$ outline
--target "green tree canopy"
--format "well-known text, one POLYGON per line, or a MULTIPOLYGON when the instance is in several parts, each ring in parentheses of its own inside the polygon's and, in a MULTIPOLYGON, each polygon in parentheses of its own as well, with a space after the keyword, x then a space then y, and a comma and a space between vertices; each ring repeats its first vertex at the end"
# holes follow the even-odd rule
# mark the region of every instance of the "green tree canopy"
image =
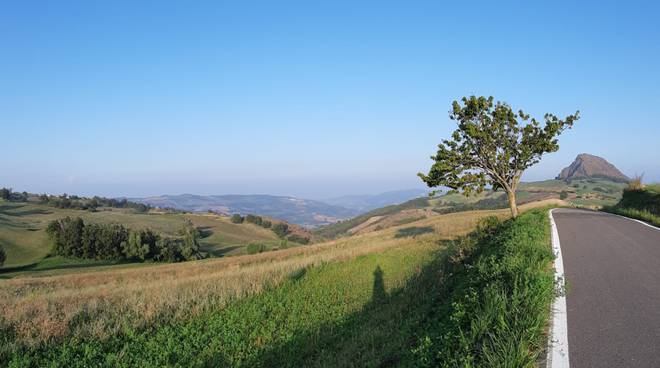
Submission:
POLYGON ((515 196, 515 192, 524 171, 538 162, 543 154, 557 151, 559 147, 557 138, 564 130, 572 127, 575 121, 579 119, 579 111, 562 119, 548 113, 544 115, 544 125, 520 110, 516 114, 509 105, 503 102, 494 102, 493 97, 471 96, 462 98, 461 102, 453 101, 450 119, 457 121, 458 129, 454 131, 450 139, 445 139, 439 144, 437 154, 431 157, 434 163, 427 174, 417 174, 430 187, 446 186, 453 191, 469 195, 474 192, 479 193, 489 186, 494 190, 502 189, 507 193, 512 215, 516 217, 518 213, 515 196))

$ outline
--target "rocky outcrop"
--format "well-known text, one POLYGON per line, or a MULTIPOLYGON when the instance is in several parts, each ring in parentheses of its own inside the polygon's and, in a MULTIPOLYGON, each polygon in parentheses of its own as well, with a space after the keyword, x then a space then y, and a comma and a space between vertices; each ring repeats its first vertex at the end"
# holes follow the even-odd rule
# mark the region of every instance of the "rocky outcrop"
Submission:
POLYGON ((631 180, 613 165, 601 157, 584 153, 578 155, 571 165, 563 169, 556 179, 563 180, 569 182, 574 179, 587 178, 604 178, 619 182, 627 182, 631 180))

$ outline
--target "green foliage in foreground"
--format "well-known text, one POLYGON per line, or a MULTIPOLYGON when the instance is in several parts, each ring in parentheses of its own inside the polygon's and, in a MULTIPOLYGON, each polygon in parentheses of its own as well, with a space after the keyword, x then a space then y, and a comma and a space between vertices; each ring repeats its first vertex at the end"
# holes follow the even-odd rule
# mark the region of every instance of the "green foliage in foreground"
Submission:
POLYGON ((9 366, 268 366, 288 367, 313 366, 453 366, 531 367, 542 348, 550 303, 554 295, 547 211, 537 210, 500 225, 493 219, 474 234, 443 246, 427 237, 378 254, 371 254, 351 260, 296 271, 282 286, 233 303, 227 307, 192 319, 153 327, 143 331, 125 329, 123 333, 104 341, 70 339, 35 348, 22 348, 0 359, 9 359, 9 366))
POLYGON ((429 331, 415 351, 419 366, 466 367, 533 367, 545 344, 545 332, 551 303, 555 294, 553 273, 549 265, 553 258, 550 246, 549 223, 546 210, 534 210, 499 226, 489 226, 455 243, 448 256, 449 262, 447 271, 453 276, 447 282, 447 301, 436 312, 440 317, 432 321, 429 331))
POLYGON ((643 189, 624 189, 622 199, 616 205, 603 208, 605 211, 614 213, 648 222, 660 227, 660 185, 648 185, 643 189))

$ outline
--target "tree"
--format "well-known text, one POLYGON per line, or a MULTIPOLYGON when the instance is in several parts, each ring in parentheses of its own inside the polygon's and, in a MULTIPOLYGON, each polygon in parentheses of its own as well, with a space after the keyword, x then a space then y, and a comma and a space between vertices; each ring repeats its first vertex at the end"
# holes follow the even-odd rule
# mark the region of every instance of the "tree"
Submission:
POLYGON ((458 122, 458 129, 454 131, 450 139, 445 139, 439 144, 437 154, 431 157, 434 162, 427 175, 420 173, 419 177, 430 187, 446 186, 453 192, 461 192, 467 196, 474 192, 481 193, 488 185, 494 190, 503 189, 507 195, 512 217, 516 218, 518 213, 515 194, 522 175, 525 170, 538 162, 543 154, 557 151, 559 147, 557 138, 564 130, 572 127, 575 121, 579 119, 579 111, 561 120, 552 114, 544 114, 544 126, 521 110, 516 114, 508 104, 501 102, 494 103, 493 97, 482 97, 471 96, 462 98, 461 103, 453 101, 450 118, 458 122))
POLYGON ((287 237, 285 236, 289 234, 289 225, 285 223, 281 222, 272 226, 272 230, 278 237, 282 238, 287 237))
POLYGON ((0 199, 9 200, 11 199, 12 191, 12 189, 10 188, 0 188, 0 199))
POLYGON ((243 223, 244 219, 241 215, 237 214, 235 214, 231 216, 230 219, 231 222, 237 224, 243 223))

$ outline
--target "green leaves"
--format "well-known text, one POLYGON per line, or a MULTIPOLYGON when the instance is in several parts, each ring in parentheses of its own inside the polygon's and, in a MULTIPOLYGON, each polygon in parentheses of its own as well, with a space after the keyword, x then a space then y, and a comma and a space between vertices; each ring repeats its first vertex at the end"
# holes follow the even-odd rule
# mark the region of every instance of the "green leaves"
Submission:
POLYGON ((444 140, 439 144, 437 154, 431 157, 434 162, 428 174, 417 174, 429 187, 445 186, 468 195, 481 192, 489 185, 494 191, 501 188, 510 193, 514 193, 524 170, 537 163, 544 153, 557 151, 559 147, 557 138, 563 131, 572 127, 575 121, 579 119, 579 111, 561 120, 552 114, 545 114, 543 126, 520 109, 516 114, 509 105, 499 101, 495 103, 493 97, 469 96, 453 102, 450 119, 457 121, 458 129, 453 132, 450 140, 444 140))

